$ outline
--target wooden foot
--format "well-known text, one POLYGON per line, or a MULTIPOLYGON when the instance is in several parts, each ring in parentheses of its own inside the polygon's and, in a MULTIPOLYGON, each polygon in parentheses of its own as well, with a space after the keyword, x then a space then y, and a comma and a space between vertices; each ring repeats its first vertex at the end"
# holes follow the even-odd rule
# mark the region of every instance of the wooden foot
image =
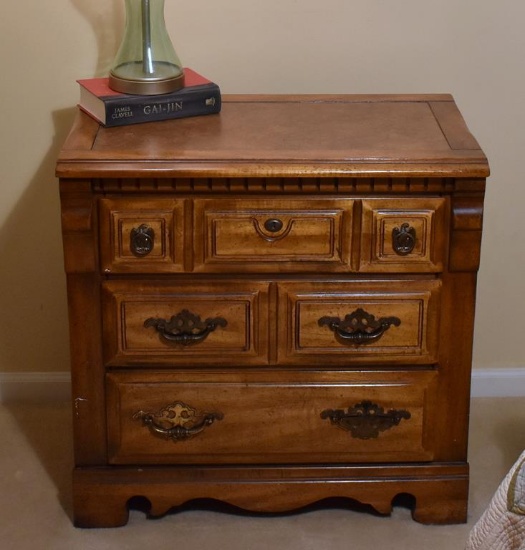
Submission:
POLYGON ((413 519, 419 523, 428 524, 454 524, 465 523, 467 520, 467 497, 465 493, 468 493, 468 483, 463 487, 457 486, 447 487, 440 491, 427 490, 416 498, 416 503, 412 515, 413 519))
POLYGON ((86 483, 79 481, 75 471, 73 483, 73 518, 75 527, 90 528, 120 527, 127 524, 129 517, 128 501, 129 497, 127 493, 122 491, 117 485, 114 489, 106 484, 96 484, 86 483))

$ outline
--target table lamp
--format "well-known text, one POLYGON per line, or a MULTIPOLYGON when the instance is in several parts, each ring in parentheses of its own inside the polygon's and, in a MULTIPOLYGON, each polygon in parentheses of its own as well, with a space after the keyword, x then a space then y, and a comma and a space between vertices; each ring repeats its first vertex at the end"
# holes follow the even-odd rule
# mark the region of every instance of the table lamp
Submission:
POLYGON ((181 89, 184 85, 184 75, 181 63, 172 44, 165 25, 164 14, 164 0, 125 0, 126 12, 126 22, 124 35, 109 76, 109 86, 114 90, 127 94, 150 95, 164 94, 181 89))

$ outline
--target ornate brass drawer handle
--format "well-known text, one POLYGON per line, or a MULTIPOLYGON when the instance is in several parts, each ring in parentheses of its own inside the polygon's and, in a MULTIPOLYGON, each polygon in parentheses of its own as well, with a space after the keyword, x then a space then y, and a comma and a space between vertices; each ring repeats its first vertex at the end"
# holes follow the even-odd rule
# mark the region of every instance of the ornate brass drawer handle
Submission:
POLYGON ((410 254, 414 249, 416 242, 416 230, 407 223, 403 223, 400 228, 395 227, 392 232, 392 243, 394 251, 397 254, 403 256, 410 254))
POLYGON ((227 327, 227 322, 223 317, 209 318, 203 321, 200 317, 185 309, 179 313, 171 317, 169 321, 161 318, 148 318, 144 323, 145 328, 154 327, 160 335, 162 339, 170 343, 179 344, 185 346, 199 343, 205 340, 209 334, 215 330, 218 326, 227 327))
POLYGON ((321 419, 329 419, 331 423, 344 430, 350 432, 351 437, 364 440, 377 438, 380 433, 398 425, 402 419, 407 420, 411 418, 410 412, 403 410, 396 410, 392 409, 385 413, 384 408, 369 401, 365 400, 345 410, 340 409, 334 410, 328 409, 321 412, 321 419))
POLYGON ((154 229, 145 224, 141 224, 138 228, 132 228, 130 235, 130 248, 133 254, 140 257, 147 256, 153 249, 155 236, 154 229))
POLYGON ((203 431, 206 427, 211 425, 217 420, 223 420, 223 414, 219 412, 214 412, 210 413, 197 411, 183 402, 177 401, 155 413, 140 411, 136 412, 133 416, 133 420, 141 420, 144 426, 149 428, 150 432, 155 435, 175 441, 187 440, 203 431))
POLYGON ((402 323, 398 317, 384 317, 377 319, 372 315, 359 308, 341 320, 339 317, 332 317, 326 316, 319 319, 318 322, 319 326, 326 326, 333 331, 337 340, 346 345, 358 345, 369 344, 378 341, 382 336, 392 325, 398 326, 402 323))

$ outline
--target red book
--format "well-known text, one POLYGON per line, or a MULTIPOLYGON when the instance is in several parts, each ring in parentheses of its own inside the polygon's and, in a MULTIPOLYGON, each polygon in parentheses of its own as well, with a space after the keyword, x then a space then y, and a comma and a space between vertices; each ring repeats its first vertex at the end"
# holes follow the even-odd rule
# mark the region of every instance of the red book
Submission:
POLYGON ((108 127, 195 116, 215 114, 221 111, 221 93, 218 85, 189 68, 184 69, 185 87, 173 93, 150 96, 125 94, 112 90, 109 86, 107 77, 77 80, 80 86, 80 96, 79 107, 103 125, 108 127))

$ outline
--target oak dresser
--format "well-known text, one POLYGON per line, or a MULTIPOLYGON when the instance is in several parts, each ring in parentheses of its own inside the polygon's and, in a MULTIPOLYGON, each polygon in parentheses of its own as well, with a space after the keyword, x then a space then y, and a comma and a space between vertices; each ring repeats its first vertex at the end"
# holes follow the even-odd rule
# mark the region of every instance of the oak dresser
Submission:
POLYGON ((74 522, 85 528, 126 524, 130 498, 146 498, 152 517, 195 499, 214 499, 249 511, 281 513, 329 498, 358 500, 387 515, 400 495, 410 495, 415 520, 426 523, 450 523, 466 521, 468 490, 467 442, 473 326, 487 160, 449 95, 359 96, 224 96, 221 114, 105 129, 80 111, 58 159, 65 263, 70 321, 75 460, 74 481, 74 522))

